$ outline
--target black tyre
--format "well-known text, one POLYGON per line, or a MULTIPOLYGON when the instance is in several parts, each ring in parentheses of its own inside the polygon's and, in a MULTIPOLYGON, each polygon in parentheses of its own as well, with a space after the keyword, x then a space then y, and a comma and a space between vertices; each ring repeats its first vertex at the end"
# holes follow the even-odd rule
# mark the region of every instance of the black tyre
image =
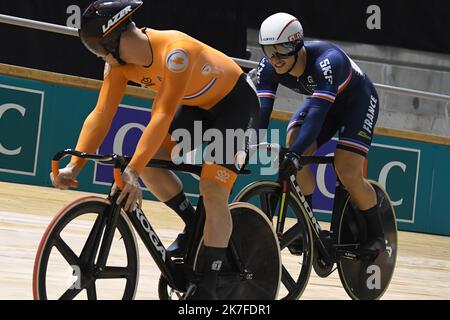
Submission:
MULTIPOLYGON (((299 219, 291 219, 291 226, 286 225, 283 235, 279 235, 282 264, 282 268, 281 281, 278 299, 289 300, 294 300, 299 299, 307 285, 310 275, 313 258, 313 243, 312 232, 307 222, 306 213, 302 211, 299 201, 292 192, 285 200, 288 206, 287 212, 287 216, 296 217, 299 219), (295 234, 301 235, 303 251, 301 255, 292 255, 286 247, 290 244, 285 241, 289 236, 295 234)), ((269 219, 275 223, 278 216, 278 211, 280 207, 280 202, 281 188, 278 182, 271 181, 259 181, 248 185, 235 197, 234 201, 239 201, 251 203, 262 210, 266 214, 269 219)))
MULTIPOLYGON (((231 236, 226 258, 220 272, 218 283, 217 293, 220 300, 272 300, 276 298, 279 286, 281 269, 279 244, 270 222, 262 211, 247 203, 231 203, 230 208, 233 224, 233 231, 231 236)), ((162 275, 159 280, 158 291, 161 300, 181 299, 183 293, 173 290, 162 275)), ((201 264, 202 250, 202 240, 197 249, 194 267, 201 264)))
MULTIPOLYGON (((352 299, 359 300, 372 300, 381 298, 390 284, 396 263, 397 251, 397 229, 395 212, 392 206, 388 195, 378 183, 374 181, 370 181, 371 185, 375 189, 379 208, 383 225, 387 247, 386 251, 381 253, 373 260, 348 260, 342 259, 337 264, 340 278, 343 286, 347 293, 352 299)), ((355 212, 348 198, 344 207, 338 227, 338 244, 360 243, 366 232, 361 230, 361 223, 357 221, 359 218, 355 212)))
POLYGON ((107 262, 106 268, 100 270, 96 265, 96 260, 107 220, 105 212, 109 211, 110 205, 108 200, 96 197, 87 197, 78 200, 68 205, 58 213, 47 228, 39 246, 34 265, 33 284, 33 297, 40 300, 55 299, 67 300, 85 298, 94 300, 99 299, 133 299, 137 288, 139 265, 139 259, 136 241, 131 225, 124 211, 120 214, 107 262))

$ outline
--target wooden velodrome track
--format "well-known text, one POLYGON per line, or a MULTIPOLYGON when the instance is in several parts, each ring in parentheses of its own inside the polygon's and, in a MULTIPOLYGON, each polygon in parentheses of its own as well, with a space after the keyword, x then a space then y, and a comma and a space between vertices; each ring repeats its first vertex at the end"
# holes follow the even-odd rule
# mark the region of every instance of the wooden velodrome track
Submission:
MULTIPOLYGON (((34 259, 39 242, 49 222, 60 209, 70 202, 88 194, 76 191, 61 191, 50 188, 0 182, 0 299, 32 299, 32 278, 34 259)), ((400 232, 397 267, 390 285, 382 299, 450 299, 450 242, 448 237, 421 234, 417 233, 400 232)), ((165 245, 170 244, 182 227, 181 220, 163 204, 151 201, 144 201, 143 209, 165 245)), ((337 271, 325 279, 320 278, 312 271, 308 286, 303 294, 302 299, 349 299, 340 283, 337 271)), ((139 239, 140 263, 140 276, 136 299, 157 299, 157 284, 160 273, 141 241, 139 239)))

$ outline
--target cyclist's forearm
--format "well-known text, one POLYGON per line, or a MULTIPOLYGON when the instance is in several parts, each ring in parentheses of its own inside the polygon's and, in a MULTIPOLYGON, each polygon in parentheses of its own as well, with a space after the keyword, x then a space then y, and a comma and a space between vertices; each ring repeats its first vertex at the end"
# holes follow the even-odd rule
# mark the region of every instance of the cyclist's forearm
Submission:
POLYGON ((270 98, 263 97, 258 99, 260 99, 260 129, 268 129, 271 114, 273 110, 274 103, 274 99, 270 98))
MULTIPOLYGON (((86 119, 84 123, 77 142, 76 149, 78 151, 89 153, 94 153, 99 147, 105 138, 109 130, 111 122, 109 119, 105 119, 106 115, 103 113, 97 112, 94 110, 86 119)), ((71 160, 72 164, 76 165, 78 170, 81 170, 87 160, 73 156, 71 160)))
POLYGON ((308 111, 307 115, 301 126, 300 133, 296 138, 294 142, 289 149, 301 155, 315 140, 318 136, 327 113, 323 106, 311 106, 308 111))
POLYGON ((135 153, 130 161, 129 166, 133 169, 139 174, 141 174, 148 163, 159 149, 165 139, 171 123, 172 117, 166 114, 162 113, 154 113, 150 122, 144 131, 137 145, 135 153))

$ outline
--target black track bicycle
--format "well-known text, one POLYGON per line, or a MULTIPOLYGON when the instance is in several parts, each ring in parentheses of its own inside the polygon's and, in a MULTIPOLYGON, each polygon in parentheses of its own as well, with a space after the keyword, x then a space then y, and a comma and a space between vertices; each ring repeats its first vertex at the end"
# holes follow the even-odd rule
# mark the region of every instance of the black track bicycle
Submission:
MULTIPOLYGON (((150 222, 139 207, 126 213, 121 205, 116 205, 116 200, 120 194, 121 174, 131 158, 113 154, 109 155, 87 154, 68 149, 55 154, 52 163, 53 174, 57 176, 59 160, 68 155, 72 155, 101 163, 114 165, 114 177, 119 188, 105 198, 90 196, 79 199, 66 206, 55 216, 42 237, 35 259, 33 278, 33 294, 35 299, 103 299, 107 293, 106 299, 134 299, 139 278, 139 257, 136 237, 134 231, 136 231, 161 272, 158 285, 158 292, 160 299, 182 299, 192 278, 196 276, 196 267, 203 256, 201 251, 205 213, 201 196, 196 209, 195 221, 187 237, 187 250, 182 258, 175 258, 167 251, 150 222)), ((262 211, 249 203, 231 203, 230 208, 233 224, 233 230, 226 257, 219 276, 218 287, 218 298, 223 299, 262 299, 267 300, 276 298, 280 281, 281 269, 279 243, 271 223, 262 211)), ((147 166, 192 173, 199 175, 202 166, 185 164, 176 165, 169 161, 153 160, 147 166)))
MULTIPOLYGON (((330 230, 323 230, 314 216, 312 209, 308 206, 303 193, 297 183, 294 174, 289 179, 273 181, 259 181, 249 184, 235 197, 234 201, 248 202, 262 209, 273 222, 280 242, 280 248, 284 253, 282 257, 282 272, 279 298, 288 300, 299 299, 307 285, 312 266, 319 277, 328 277, 337 267, 341 282, 348 295, 353 299, 379 299, 384 293, 389 285, 395 268, 397 253, 397 229, 395 213, 388 195, 378 183, 370 180, 371 185, 375 189, 385 235, 386 251, 374 256, 362 256, 358 251, 360 244, 366 240, 367 234, 367 227, 365 221, 352 202, 348 193, 341 182, 337 180, 333 205, 332 217, 330 230), (301 254, 290 254, 287 248, 296 240, 301 243, 301 254), (296 217, 295 222, 286 225, 286 216, 296 217)), ((317 164, 333 164, 334 157, 310 156, 302 156, 300 165, 317 164)), ((266 144, 265 148, 279 151, 280 164, 287 150, 276 145, 266 144)))

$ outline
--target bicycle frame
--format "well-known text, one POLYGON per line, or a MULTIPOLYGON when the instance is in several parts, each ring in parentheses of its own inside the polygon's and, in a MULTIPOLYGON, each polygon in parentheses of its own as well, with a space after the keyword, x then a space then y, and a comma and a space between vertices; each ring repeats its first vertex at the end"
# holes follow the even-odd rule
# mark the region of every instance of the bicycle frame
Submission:
MULTIPOLYGON (((137 207, 133 210, 126 213, 133 227, 136 231, 164 277, 168 282, 172 288, 182 292, 186 291, 187 281, 186 272, 192 271, 195 263, 196 252, 197 246, 200 242, 203 234, 203 227, 205 219, 205 214, 202 197, 200 197, 197 205, 192 232, 188 233, 187 246, 183 264, 178 263, 169 256, 166 249, 149 221, 142 210, 137 207)), ((106 225, 101 244, 97 265, 101 271, 105 268, 107 260, 111 247, 119 216, 124 205, 117 205, 116 200, 121 195, 120 184, 118 178, 123 170, 131 159, 130 157, 119 156, 115 154, 105 155, 88 154, 69 149, 67 149, 56 154, 52 161, 52 169, 54 176, 58 176, 58 164, 61 159, 70 155, 106 164, 114 164, 114 173, 116 182, 119 187, 114 194, 108 196, 111 206, 102 219, 107 219, 101 221, 101 225, 106 225)), ((187 172, 200 175, 202 167, 198 165, 182 164, 176 165, 169 161, 153 159, 146 166, 170 170, 187 172)), ((241 173, 248 174, 250 170, 241 170, 241 173)), ((90 258, 94 260, 95 256, 90 258)))
MULTIPOLYGON (((126 213, 133 227, 139 236, 158 267, 165 278, 174 289, 185 292, 187 283, 179 264, 172 260, 168 254, 166 249, 148 219, 140 208, 137 208, 126 213)), ((103 269, 106 265, 118 219, 123 206, 115 203, 121 192, 119 188, 113 195, 108 196, 111 206, 107 213, 105 211, 106 227, 104 232, 97 262, 98 268, 103 269)), ((69 149, 67 149, 56 154, 53 159, 52 164, 53 173, 57 176, 57 167, 59 160, 70 155, 75 156, 105 164, 114 164, 114 169, 123 170, 131 158, 113 154, 104 156, 93 154, 88 154, 69 149)), ((159 160, 151 160, 148 166, 200 174, 201 170, 201 166, 193 165, 176 165, 169 161, 159 160)), ((200 221, 204 214, 203 210, 202 199, 200 198, 197 208, 196 215, 200 221)), ((189 249, 186 255, 188 259, 187 263, 193 262, 193 258, 189 258, 196 253, 189 249)), ((195 232, 195 237, 188 239, 188 247, 200 238, 195 232)))
MULTIPOLYGON (((282 187, 281 196, 281 202, 276 227, 276 231, 279 235, 283 234, 284 224, 286 216, 287 206, 285 200, 289 193, 293 192, 299 200, 300 206, 313 233, 313 237, 317 244, 322 255, 326 260, 331 261, 337 258, 344 257, 350 259, 357 259, 358 255, 349 250, 338 250, 334 253, 329 251, 320 236, 322 229, 307 201, 301 189, 296 180, 296 175, 291 175, 289 179, 279 180, 282 187)), ((335 234, 342 211, 346 203, 348 193, 344 188, 338 177, 337 181, 333 206, 331 226, 331 231, 335 234)), ((334 157, 328 156, 305 156, 300 158, 300 164, 303 166, 310 164, 333 164, 334 157)), ((298 237, 298 230, 295 225, 284 234, 280 246, 284 247, 288 243, 298 237)), ((281 150, 280 158, 283 159, 286 149, 281 150)), ((347 246, 356 246, 356 244, 348 244, 347 246)))

